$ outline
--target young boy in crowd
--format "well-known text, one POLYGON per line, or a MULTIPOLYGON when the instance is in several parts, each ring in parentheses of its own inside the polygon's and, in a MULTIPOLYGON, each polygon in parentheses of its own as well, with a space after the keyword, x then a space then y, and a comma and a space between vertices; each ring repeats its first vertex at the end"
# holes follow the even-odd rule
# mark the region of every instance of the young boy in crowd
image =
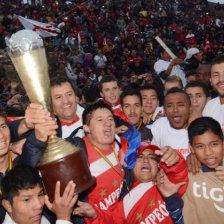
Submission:
POLYGON ((224 187, 224 177, 223 154, 223 134, 220 126, 218 122, 212 118, 208 117, 202 117, 193 121, 188 128, 188 132, 190 145, 192 152, 196 154, 197 158, 201 163, 201 168, 199 173, 195 175, 189 173, 189 185, 187 190, 183 197, 184 203, 183 216, 184 214, 184 223, 189 224, 195 223, 212 224, 210 223, 222 224, 224 219, 224 201, 223 197, 224 187))
POLYGON ((60 182, 57 182, 55 189, 55 195, 54 202, 50 203, 47 196, 44 195, 44 189, 41 177, 39 176, 38 171, 28 166, 17 166, 7 173, 2 182, 2 193, 3 199, 2 204, 7 212, 3 224, 44 224, 48 224, 50 223, 42 214, 45 202, 50 210, 56 214, 57 219, 56 224, 71 224, 70 219, 73 208, 75 203, 77 199, 77 195, 73 197, 75 189, 75 184, 71 181, 68 183, 62 196, 60 196, 60 182))

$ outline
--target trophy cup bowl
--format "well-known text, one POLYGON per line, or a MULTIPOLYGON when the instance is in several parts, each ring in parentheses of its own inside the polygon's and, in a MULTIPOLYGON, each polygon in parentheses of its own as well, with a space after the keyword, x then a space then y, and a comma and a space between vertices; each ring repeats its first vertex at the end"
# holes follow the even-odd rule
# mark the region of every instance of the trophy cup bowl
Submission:
MULTIPOLYGON (((30 101, 34 103, 39 103, 48 111, 53 115, 53 111, 51 102, 50 85, 47 62, 43 41, 37 33, 31 30, 22 30, 12 35, 9 41, 9 49, 8 53, 22 82, 30 101)), ((54 197, 55 185, 58 180, 61 182, 61 193, 63 192, 68 182, 72 179, 76 184, 76 193, 79 193, 87 189, 95 183, 95 177, 92 177, 89 169, 88 162, 84 149, 76 147, 64 140, 55 136, 50 136, 48 142, 47 146, 37 167, 41 174, 45 188, 50 200, 53 201, 54 197)))

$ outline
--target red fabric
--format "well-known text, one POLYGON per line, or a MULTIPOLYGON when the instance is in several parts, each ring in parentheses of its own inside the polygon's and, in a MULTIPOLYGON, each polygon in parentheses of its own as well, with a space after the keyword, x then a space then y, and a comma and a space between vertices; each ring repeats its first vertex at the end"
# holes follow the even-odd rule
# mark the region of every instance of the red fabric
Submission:
MULTIPOLYGON (((96 207, 94 207, 97 213, 97 219, 85 219, 87 224, 102 224, 106 223, 115 224, 123 224, 128 223, 133 224, 146 223, 155 223, 172 224, 173 222, 170 216, 166 216, 163 209, 161 212, 161 207, 164 208, 165 205, 163 199, 158 191, 157 187, 154 185, 146 191, 139 199, 134 205, 131 209, 126 218, 125 217, 124 199, 118 202, 114 205, 107 211, 103 211, 96 207), (157 220, 159 215, 161 220, 157 220), (139 214, 141 216, 139 219, 139 214), (150 217, 152 220, 150 222, 150 217)), ((169 169, 165 164, 160 164, 160 167, 164 169, 167 174, 168 178, 174 182, 180 182, 184 181, 188 182, 188 178, 187 169, 186 163, 183 157, 177 152, 180 157, 180 161, 175 165, 169 169)), ((135 181, 132 189, 129 194, 132 194, 133 189, 142 183, 135 181)), ((125 205, 130 206, 129 203, 125 205)), ((185 188, 186 191, 187 184, 185 188)))
POLYGON ((7 122, 9 122, 21 119, 20 117, 8 117, 6 118, 7 122))
MULTIPOLYGON (((173 166, 171 167, 167 167, 165 163, 161 162, 160 163, 160 168, 161 168, 166 172, 164 173, 168 173, 168 179, 173 183, 185 182, 188 183, 189 181, 188 177, 188 173, 186 161, 182 155, 178 150, 175 150, 179 156, 180 158, 179 162, 173 166)), ((185 192, 187 188, 188 184, 184 184, 186 185, 181 186, 178 192, 178 196, 181 197, 185 192)))
MULTIPOLYGON (((118 196, 119 198, 121 184, 123 180, 124 175, 124 171, 120 170, 119 164, 118 164, 114 166, 116 170, 118 170, 121 175, 121 176, 112 168, 109 166, 107 162, 103 160, 99 154, 98 154, 90 143, 86 135, 83 139, 85 142, 88 154, 88 160, 90 164, 90 169, 92 174, 96 173, 100 171, 106 167, 109 167, 106 171, 96 176, 96 185, 93 186, 95 187, 90 189, 88 195, 89 203, 93 205, 95 205, 104 210, 118 201, 118 196), (102 162, 97 165, 96 165, 98 161, 102 162)), ((105 156, 112 154, 113 152, 112 148, 108 150, 101 150, 105 156)), ((114 141, 113 145, 115 149, 116 147, 116 143, 114 141)))
POLYGON ((67 122, 59 121, 61 122, 61 126, 67 125, 65 126, 70 126, 80 120, 80 119, 77 114, 74 121, 70 123, 65 123, 67 122))

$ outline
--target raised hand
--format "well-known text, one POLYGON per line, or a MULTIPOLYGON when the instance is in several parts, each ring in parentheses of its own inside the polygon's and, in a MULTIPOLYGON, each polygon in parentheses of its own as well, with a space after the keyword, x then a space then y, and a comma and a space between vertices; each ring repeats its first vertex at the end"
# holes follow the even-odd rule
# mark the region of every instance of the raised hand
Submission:
POLYGON ((62 196, 60 196, 60 181, 57 181, 56 185, 55 190, 54 202, 52 204, 49 200, 48 196, 45 196, 45 203, 49 210, 55 213, 58 220, 65 220, 70 221, 71 216, 74 206, 77 201, 78 197, 78 195, 75 195, 74 197, 75 187, 75 183, 72 181, 69 182, 66 187, 64 191, 62 196))
POLYGON ((168 197, 178 192, 179 188, 183 185, 188 183, 185 182, 182 182, 175 184, 170 181, 169 180, 166 175, 166 174, 162 168, 158 173, 156 179, 155 183, 158 189, 162 195, 164 197, 168 197))
POLYGON ((155 153, 156 155, 161 156, 161 162, 164 162, 167 166, 168 167, 172 166, 179 162, 180 159, 179 156, 174 149, 169 146, 166 146, 160 149, 161 150, 156 150, 155 153))

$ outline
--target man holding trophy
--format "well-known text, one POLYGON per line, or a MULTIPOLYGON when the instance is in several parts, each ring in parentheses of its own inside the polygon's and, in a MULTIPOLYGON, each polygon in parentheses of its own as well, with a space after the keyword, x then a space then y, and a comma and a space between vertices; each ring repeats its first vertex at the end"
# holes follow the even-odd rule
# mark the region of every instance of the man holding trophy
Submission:
POLYGON ((10 50, 9 54, 23 83, 23 84, 32 103, 25 114, 26 125, 30 128, 34 127, 34 131, 28 137, 30 143, 23 146, 26 148, 32 148, 33 158, 28 165, 35 166, 41 171, 44 184, 51 201, 53 201, 53 197, 54 187, 57 180, 62 182, 62 192, 68 182, 72 179, 76 184, 76 192, 78 193, 88 189, 88 196, 90 203, 96 204, 102 209, 106 209, 118 200, 119 195, 124 173, 121 169, 120 163, 118 157, 122 148, 127 150, 127 141, 122 138, 115 141, 115 124, 112 111, 110 107, 101 102, 87 108, 83 116, 84 125, 83 129, 87 135, 82 139, 82 135, 77 134, 81 128, 81 109, 76 104, 74 91, 68 81, 56 80, 52 83, 51 90, 48 75, 46 57, 41 38, 33 31, 24 30, 16 33, 10 40, 10 50), (46 143, 49 134, 43 131, 47 120, 49 125, 52 125, 52 132, 57 127, 52 116, 53 111, 59 118, 58 126, 63 126, 57 129, 57 134, 63 138, 70 136, 69 140, 73 144, 53 136, 49 137, 48 143, 46 143), (83 148, 85 148, 88 156, 88 161, 87 161, 83 148), (53 110, 51 108, 51 97, 52 97, 53 110), (95 179, 92 175, 96 176, 97 180, 95 186, 95 179), (90 171, 88 170, 88 163, 90 164, 90 171), (73 125, 74 131, 70 128, 68 128, 73 125), (50 97, 50 91, 53 96, 50 97))

